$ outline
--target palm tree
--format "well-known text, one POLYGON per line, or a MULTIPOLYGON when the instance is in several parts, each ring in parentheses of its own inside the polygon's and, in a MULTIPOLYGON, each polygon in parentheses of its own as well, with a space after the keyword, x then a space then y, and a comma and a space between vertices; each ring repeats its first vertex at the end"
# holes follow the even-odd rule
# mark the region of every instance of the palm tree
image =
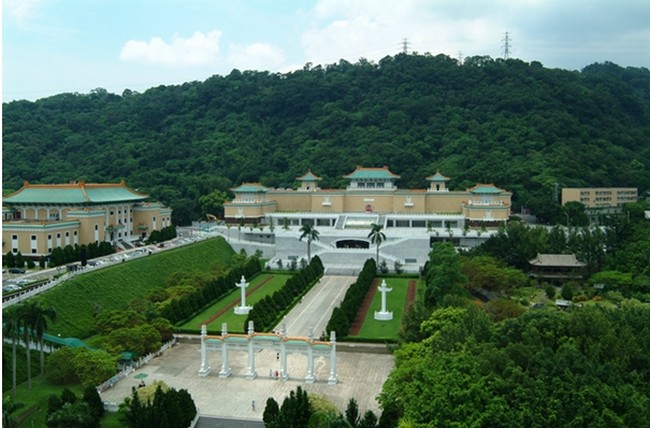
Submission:
POLYGON ((15 396, 16 390, 16 348, 17 342, 20 336, 20 314, 17 306, 11 306, 3 313, 3 336, 11 339, 12 345, 12 395, 15 396))
POLYGON ((44 342, 43 338, 48 326, 48 319, 54 323, 56 320, 56 310, 52 307, 44 307, 37 301, 32 304, 32 328, 39 343, 40 351, 40 360, 41 376, 44 376, 44 342))
POLYGON ((24 302, 18 306, 16 310, 18 315, 19 326, 22 331, 22 335, 26 352, 28 388, 31 389, 31 359, 30 338, 32 331, 33 309, 35 302, 24 302))
POLYGON ((310 224, 303 224, 300 230, 302 233, 299 239, 301 242, 303 238, 307 238, 307 242, 308 262, 311 262, 311 242, 319 239, 319 232, 310 224))
POLYGON ((386 235, 382 232, 383 226, 373 223, 371 225, 371 230, 368 236, 371 240, 371 243, 376 245, 376 265, 379 266, 379 248, 382 242, 386 240, 386 235))

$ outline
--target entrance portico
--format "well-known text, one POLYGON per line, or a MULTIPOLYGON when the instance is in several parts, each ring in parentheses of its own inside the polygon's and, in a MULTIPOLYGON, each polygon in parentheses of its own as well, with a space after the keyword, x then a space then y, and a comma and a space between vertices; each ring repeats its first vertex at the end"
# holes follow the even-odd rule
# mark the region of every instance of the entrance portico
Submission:
POLYGON ((306 383, 314 383, 316 380, 314 372, 314 359, 320 357, 328 357, 330 366, 328 384, 335 385, 338 381, 336 370, 336 334, 333 330, 330 334, 330 341, 315 340, 313 328, 309 329, 307 337, 292 337, 287 335, 284 323, 278 333, 255 333, 253 321, 249 321, 248 334, 229 334, 227 328, 227 323, 222 323, 222 331, 220 336, 207 334, 207 327, 203 325, 201 331, 201 365, 198 373, 200 377, 205 377, 211 372, 211 368, 208 364, 207 351, 220 351, 222 355, 222 363, 219 377, 229 377, 232 372, 229 362, 229 351, 243 351, 247 353, 248 362, 245 377, 250 380, 257 378, 256 365, 256 352, 263 350, 271 350, 277 353, 280 363, 280 371, 279 376, 285 381, 289 379, 287 356, 291 354, 298 354, 307 356, 307 373, 304 379, 306 383))

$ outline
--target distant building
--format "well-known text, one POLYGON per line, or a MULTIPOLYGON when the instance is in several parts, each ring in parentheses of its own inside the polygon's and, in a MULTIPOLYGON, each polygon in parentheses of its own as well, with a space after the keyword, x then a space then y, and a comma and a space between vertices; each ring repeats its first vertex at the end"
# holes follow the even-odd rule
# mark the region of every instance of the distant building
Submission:
POLYGON ((115 184, 97 184, 80 181, 67 184, 32 184, 25 182, 22 188, 3 199, 3 254, 20 252, 26 256, 38 257, 50 254, 53 248, 86 244, 105 241, 117 245, 119 241, 130 241, 147 237, 152 230, 158 230, 171 225, 171 209, 154 202, 147 202, 149 196, 133 190, 123 182, 115 184))
POLYGON ((593 222, 598 215, 613 214, 622 212, 622 206, 626 203, 637 202, 638 198, 638 188, 562 188, 562 205, 571 202, 580 202, 585 206, 587 214, 593 222))
POLYGON ((583 280, 587 264, 579 261, 574 254, 538 254, 535 258, 529 261, 532 269, 530 276, 537 279, 550 282, 563 282, 569 280, 583 280))

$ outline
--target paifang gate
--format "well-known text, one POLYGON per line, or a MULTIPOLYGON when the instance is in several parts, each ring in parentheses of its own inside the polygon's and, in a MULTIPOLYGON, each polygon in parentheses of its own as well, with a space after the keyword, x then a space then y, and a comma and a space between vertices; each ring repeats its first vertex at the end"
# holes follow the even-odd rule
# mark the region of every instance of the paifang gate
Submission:
POLYGON ((207 325, 201 325, 201 366, 198 372, 199 376, 206 377, 212 370, 207 361, 207 351, 220 351, 222 355, 222 362, 219 376, 224 378, 232 375, 228 357, 229 351, 247 351, 248 359, 245 377, 254 380, 257 376, 255 356, 257 351, 264 350, 271 350, 279 354, 280 366, 280 377, 285 381, 289 379, 289 374, 287 364, 287 354, 302 354, 307 356, 307 374, 304 381, 313 384, 316 380, 314 373, 314 359, 318 357, 329 357, 330 366, 328 384, 333 385, 338 382, 336 371, 336 334, 333 330, 330 334, 330 341, 315 340, 313 329, 309 329, 307 337, 291 337, 286 335, 286 325, 283 324, 278 333, 255 333, 253 320, 248 322, 248 334, 230 334, 227 330, 227 324, 223 322, 221 335, 207 335, 207 325))

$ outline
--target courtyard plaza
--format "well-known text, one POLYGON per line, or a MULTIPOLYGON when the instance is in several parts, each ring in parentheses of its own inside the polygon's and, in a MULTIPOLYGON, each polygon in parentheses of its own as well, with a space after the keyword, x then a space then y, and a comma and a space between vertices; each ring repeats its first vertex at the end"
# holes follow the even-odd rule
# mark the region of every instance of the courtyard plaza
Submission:
MULTIPOLYGON (((289 377, 286 381, 275 375, 280 371, 280 363, 276 352, 271 350, 258 350, 255 355, 256 379, 246 379, 247 353, 242 351, 230 351, 228 359, 232 372, 228 378, 218 377, 221 364, 221 352, 208 352, 208 362, 212 369, 208 376, 200 377, 198 373, 201 363, 199 336, 179 336, 179 343, 128 376, 101 394, 103 402, 120 404, 142 380, 148 385, 155 381, 162 381, 174 389, 188 389, 201 415, 261 420, 267 398, 272 397, 280 406, 285 397, 299 386, 308 392, 325 396, 343 413, 350 398, 355 398, 362 413, 371 409, 378 417, 381 412, 376 398, 393 367, 393 358, 384 345, 348 344, 337 342, 336 367, 338 382, 333 385, 328 384, 329 370, 329 358, 317 357, 314 362, 315 383, 306 383, 307 359, 304 355, 294 354, 286 356, 289 377), (257 404, 254 411, 251 405, 253 401, 257 404)), ((357 278, 350 276, 324 276, 305 296, 282 321, 289 336, 306 336, 310 327, 317 337, 323 332, 333 310, 342 300, 348 287, 357 278)))

